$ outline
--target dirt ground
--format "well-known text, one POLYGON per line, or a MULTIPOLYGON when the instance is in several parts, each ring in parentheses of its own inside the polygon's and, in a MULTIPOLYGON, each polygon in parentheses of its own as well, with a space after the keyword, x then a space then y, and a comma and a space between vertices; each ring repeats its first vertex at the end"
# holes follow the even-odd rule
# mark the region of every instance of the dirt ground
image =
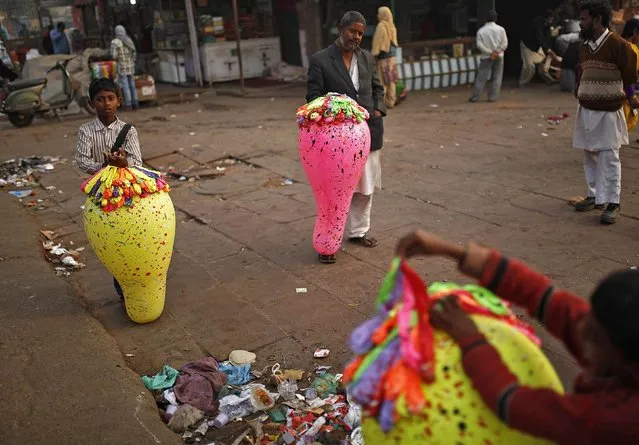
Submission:
MULTIPOLYGON (((302 102, 305 90, 293 87, 272 92, 265 90, 246 98, 184 94, 185 103, 170 104, 120 116, 137 126, 146 163, 153 168, 174 172, 171 194, 178 217, 175 251, 169 273, 166 311, 159 321, 142 327, 129 321, 113 288, 110 276, 88 246, 82 226, 83 197, 78 187, 84 178, 72 161, 80 118, 66 118, 63 122, 39 121, 28 129, 15 129, 0 121, 0 159, 32 155, 62 156, 69 160, 42 176, 40 189, 35 190, 42 209, 6 205, 1 210, 30 222, 23 227, 54 230, 64 242, 86 247, 81 256, 87 267, 65 279, 56 277, 52 267, 37 280, 63 281, 86 315, 95 319, 106 341, 115 341, 127 366, 137 373, 154 372, 166 363, 175 366, 209 355, 224 359, 232 349, 249 349, 258 355, 257 369, 278 362, 285 367, 313 368, 313 349, 325 346, 332 351, 326 363, 340 368, 349 358, 346 340, 353 328, 372 314, 379 285, 391 261, 397 239, 415 228, 424 228, 462 243, 472 238, 500 248, 511 256, 521 258, 552 277, 558 285, 587 296, 599 279, 611 271, 638 264, 639 241, 638 145, 623 149, 622 218, 616 226, 600 226, 597 214, 577 214, 567 201, 572 196, 584 194, 581 154, 570 147, 575 99, 543 85, 524 90, 504 90, 501 102, 468 104, 468 88, 414 93, 386 119, 382 190, 374 196, 371 234, 381 242, 375 250, 346 245, 335 266, 318 265, 311 243, 315 211, 313 198, 298 158, 294 111, 302 102), (555 125, 547 124, 546 117, 567 112, 571 116, 555 125)), ((432 259, 413 262, 425 280, 465 280, 448 261, 432 259)), ((577 367, 562 347, 544 334, 545 350, 568 387, 577 367)), ((12 243, 3 246, 2 257, 9 258, 21 249, 38 249, 33 233, 29 246, 12 243)), ((4 274, 30 278, 29 272, 5 261, 4 274)), ((20 295, 2 296, 9 308, 21 305, 20 295)), ((68 347, 73 348, 73 337, 64 337, 68 347)), ((24 427, 20 420, 9 428, 24 427)), ((19 317, 30 318, 26 308, 19 317)), ((104 352, 96 346, 96 357, 104 352)))

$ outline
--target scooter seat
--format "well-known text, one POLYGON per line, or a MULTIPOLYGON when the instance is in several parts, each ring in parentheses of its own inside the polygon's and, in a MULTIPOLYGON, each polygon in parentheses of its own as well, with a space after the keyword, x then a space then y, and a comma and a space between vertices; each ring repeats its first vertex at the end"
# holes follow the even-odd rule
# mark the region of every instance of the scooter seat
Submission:
POLYGON ((32 79, 20 80, 8 83, 8 91, 15 91, 34 87, 46 84, 48 80, 45 78, 34 78, 32 79))

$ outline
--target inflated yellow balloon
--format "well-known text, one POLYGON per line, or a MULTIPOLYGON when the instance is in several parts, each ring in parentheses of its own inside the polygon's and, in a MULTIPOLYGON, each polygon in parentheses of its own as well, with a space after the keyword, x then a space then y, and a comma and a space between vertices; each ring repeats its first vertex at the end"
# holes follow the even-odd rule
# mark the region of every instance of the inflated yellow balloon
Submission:
MULTIPOLYGON (((440 445, 538 445, 551 443, 545 440, 527 435, 509 427, 498 419, 491 409, 487 407, 464 372, 460 348, 448 335, 440 331, 435 331, 434 341, 436 362, 435 383, 422 385, 429 404, 421 415, 410 415, 407 410, 404 396, 400 396, 396 406, 398 418, 390 433, 385 434, 375 419, 364 418, 362 424, 366 444, 413 445, 419 444, 440 445)), ((534 388, 547 388, 563 394, 563 387, 554 369, 538 346, 522 333, 503 321, 474 314, 473 319, 491 344, 497 349, 503 360, 522 385, 534 388)))
POLYGON ((113 211, 104 211, 95 204, 92 196, 87 199, 83 216, 85 232, 92 248, 111 274, 119 281, 124 294, 127 314, 135 323, 149 323, 160 317, 164 309, 166 289, 166 277, 172 254, 175 234, 175 212, 169 193, 157 192, 138 200, 132 207, 123 206, 113 211))

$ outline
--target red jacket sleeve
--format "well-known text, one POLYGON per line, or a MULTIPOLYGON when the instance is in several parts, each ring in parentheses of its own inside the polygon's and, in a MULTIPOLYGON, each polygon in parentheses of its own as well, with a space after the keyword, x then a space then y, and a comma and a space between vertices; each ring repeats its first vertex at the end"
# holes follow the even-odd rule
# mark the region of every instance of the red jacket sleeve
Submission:
POLYGON ((481 277, 481 285, 489 289, 502 298, 526 309, 529 314, 543 323, 550 333, 560 339, 577 360, 583 364, 583 359, 579 337, 579 324, 590 311, 590 304, 583 299, 567 291, 555 289, 549 278, 533 270, 526 265, 518 261, 505 258, 497 251, 493 251, 481 277))
POLYGON ((591 443, 589 438, 592 432, 592 422, 588 413, 594 405, 593 395, 563 395, 547 389, 534 389, 520 386, 516 377, 502 361, 496 349, 488 343, 482 334, 463 339, 460 343, 463 353, 463 364, 465 372, 487 406, 491 408, 501 420, 513 428, 529 434, 551 440, 559 444, 573 445, 591 443))

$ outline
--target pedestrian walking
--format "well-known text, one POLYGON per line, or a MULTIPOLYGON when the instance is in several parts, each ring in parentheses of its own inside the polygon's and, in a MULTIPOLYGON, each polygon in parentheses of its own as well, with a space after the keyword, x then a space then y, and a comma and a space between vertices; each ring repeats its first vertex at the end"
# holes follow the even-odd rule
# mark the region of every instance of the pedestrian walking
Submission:
POLYGON ((398 46, 397 33, 396 27, 393 21, 393 16, 391 11, 388 7, 384 6, 378 9, 378 23, 373 37, 371 54, 376 58, 377 74, 383 85, 384 89, 384 102, 387 108, 392 108, 396 105, 397 99, 397 90, 396 83, 398 79, 398 74, 396 58, 396 54, 398 46))
POLYGON ((48 55, 54 54, 54 47, 53 42, 51 37, 51 33, 54 29, 53 25, 49 25, 43 36, 42 41, 42 46, 45 54, 48 55))
POLYGON ((138 108, 138 99, 134 76, 137 53, 135 45, 123 26, 119 25, 115 27, 115 37, 111 43, 111 57, 117 61, 117 66, 118 80, 124 96, 124 105, 127 110, 138 108))
POLYGON ((488 15, 488 19, 486 23, 477 33, 477 46, 481 53, 481 60, 470 102, 475 102, 479 101, 485 86, 490 76, 492 75, 492 85, 488 97, 490 102, 496 101, 499 97, 503 80, 504 58, 504 54, 508 46, 508 39, 505 29, 496 23, 498 16, 496 11, 490 11, 488 15))
MULTIPOLYGON (((371 136, 371 151, 352 200, 347 222, 346 237, 352 242, 368 248, 377 247, 378 241, 368 235, 371 225, 370 219, 374 188, 381 188, 381 171, 380 150, 383 145, 383 117, 387 113, 384 101, 384 89, 377 76, 375 59, 370 53, 360 48, 366 25, 365 19, 360 12, 350 11, 343 15, 339 25, 340 36, 331 46, 316 53, 311 57, 309 66, 306 98, 309 102, 330 92, 344 94, 355 100, 370 113, 369 125, 371 136)), ((326 263, 335 263, 334 255, 328 256, 320 255, 320 261, 326 263)))
POLYGON ((584 151, 584 170, 587 189, 587 197, 576 204, 576 210, 582 212, 598 209, 604 209, 601 218, 601 224, 615 224, 620 214, 621 164, 619 153, 621 146, 629 143, 628 130, 623 109, 624 102, 628 101, 634 109, 639 105, 635 94, 635 84, 637 80, 637 56, 622 37, 609 30, 612 9, 608 0, 588 0, 581 4, 581 35, 585 42, 580 48, 577 96, 579 101, 574 130, 573 147, 584 151))
POLYGON ((58 22, 56 29, 51 30, 49 34, 51 38, 53 46, 53 54, 71 54, 69 41, 66 35, 66 25, 62 22, 58 22))

